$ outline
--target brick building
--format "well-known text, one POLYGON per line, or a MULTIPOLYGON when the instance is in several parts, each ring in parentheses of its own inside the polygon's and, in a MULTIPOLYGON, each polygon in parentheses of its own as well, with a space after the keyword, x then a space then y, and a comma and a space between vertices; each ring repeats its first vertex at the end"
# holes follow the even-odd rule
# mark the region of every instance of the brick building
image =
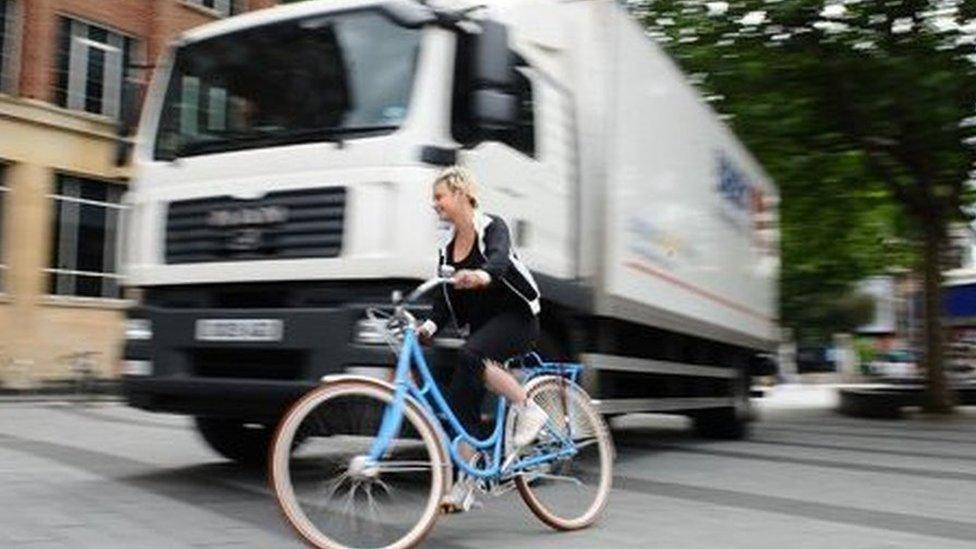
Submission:
POLYGON ((70 377, 72 355, 92 352, 98 376, 116 376, 125 300, 119 289, 114 243, 121 219, 120 199, 126 185, 127 170, 114 165, 115 124, 119 113, 123 78, 147 80, 150 72, 141 67, 152 65, 170 40, 183 30, 238 13, 277 5, 277 0, 0 0, 0 203, 0 386, 29 386, 70 377))

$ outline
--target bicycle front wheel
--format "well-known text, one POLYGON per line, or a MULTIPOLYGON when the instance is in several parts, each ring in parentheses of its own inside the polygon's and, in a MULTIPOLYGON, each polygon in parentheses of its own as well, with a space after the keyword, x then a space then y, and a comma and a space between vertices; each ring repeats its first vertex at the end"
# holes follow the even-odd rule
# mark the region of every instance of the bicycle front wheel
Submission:
POLYGON ((309 543, 318 548, 410 547, 420 542, 434 524, 444 487, 446 462, 436 433, 422 412, 409 400, 405 402, 403 426, 390 442, 386 453, 375 464, 367 459, 387 407, 392 403, 394 394, 388 388, 368 383, 352 381, 324 385, 313 390, 294 405, 283 418, 274 437, 269 463, 269 479, 274 495, 288 522, 309 543), (293 453, 295 440, 304 441, 293 453))
POLYGON ((550 421, 529 453, 543 454, 559 449, 567 438, 572 439, 578 453, 571 456, 556 459, 521 473, 515 479, 519 493, 532 512, 546 524, 558 530, 575 530, 587 527, 595 522, 606 505, 612 483, 612 465, 614 453, 608 428, 586 393, 576 384, 558 377, 546 376, 528 386, 528 397, 540 405, 550 415, 550 421))

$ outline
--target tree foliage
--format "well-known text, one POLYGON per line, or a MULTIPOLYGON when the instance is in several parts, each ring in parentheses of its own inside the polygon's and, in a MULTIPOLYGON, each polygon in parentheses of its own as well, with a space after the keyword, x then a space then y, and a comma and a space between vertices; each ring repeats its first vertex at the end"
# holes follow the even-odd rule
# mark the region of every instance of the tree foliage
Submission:
POLYGON ((855 281, 888 267, 913 267, 913 248, 922 220, 936 218, 938 224, 957 218, 974 157, 964 142, 972 133, 966 122, 976 114, 976 96, 973 3, 951 2, 814 2, 803 0, 714 2, 699 0, 649 0, 629 3, 653 36, 659 40, 703 89, 717 111, 728 115, 734 128, 778 183, 782 192, 781 217, 783 266, 781 311, 784 324, 815 335, 833 329, 831 304, 849 294, 855 281))
MULTIPOLYGON (((924 274, 926 299, 926 346, 931 388, 945 382, 941 377, 940 268, 950 223, 967 220, 965 209, 971 202, 976 120, 976 2, 959 0, 736 0, 731 2, 698 0, 638 0, 627 3, 648 28, 709 95, 718 111, 730 115, 732 126, 781 186, 782 274, 782 310, 783 323, 809 332, 831 327, 836 301, 849 293, 853 283, 868 274, 894 266, 912 267, 924 274)), ((934 408, 948 408, 943 401, 934 408)))

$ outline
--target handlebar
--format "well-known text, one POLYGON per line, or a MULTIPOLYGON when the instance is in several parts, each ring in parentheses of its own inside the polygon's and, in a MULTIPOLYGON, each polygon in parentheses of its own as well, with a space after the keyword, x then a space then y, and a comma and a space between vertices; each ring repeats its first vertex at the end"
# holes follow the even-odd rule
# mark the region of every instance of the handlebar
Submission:
POLYGON ((453 284, 453 279, 449 277, 443 277, 439 276, 428 279, 412 291, 401 303, 412 303, 431 290, 441 284, 453 284))
POLYGON ((438 276, 426 280, 414 289, 405 299, 399 291, 394 292, 392 297, 393 313, 375 308, 368 308, 365 312, 370 322, 374 323, 375 330, 379 331, 396 354, 398 344, 402 339, 404 331, 409 327, 415 326, 417 322, 406 306, 415 301, 441 284, 453 284, 453 279, 449 277, 438 276))

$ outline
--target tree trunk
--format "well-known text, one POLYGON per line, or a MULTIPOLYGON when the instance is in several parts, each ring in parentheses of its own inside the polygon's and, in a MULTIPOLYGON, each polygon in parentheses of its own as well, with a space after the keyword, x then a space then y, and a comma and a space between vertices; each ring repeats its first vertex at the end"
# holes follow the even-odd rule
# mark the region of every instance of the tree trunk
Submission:
POLYGON ((941 292, 942 274, 941 263, 942 240, 938 223, 931 223, 924 228, 925 234, 923 254, 924 304, 925 364, 927 383, 923 405, 924 410, 931 413, 948 414, 953 411, 954 397, 948 387, 943 366, 944 352, 944 336, 942 322, 942 314, 943 310, 941 292))

